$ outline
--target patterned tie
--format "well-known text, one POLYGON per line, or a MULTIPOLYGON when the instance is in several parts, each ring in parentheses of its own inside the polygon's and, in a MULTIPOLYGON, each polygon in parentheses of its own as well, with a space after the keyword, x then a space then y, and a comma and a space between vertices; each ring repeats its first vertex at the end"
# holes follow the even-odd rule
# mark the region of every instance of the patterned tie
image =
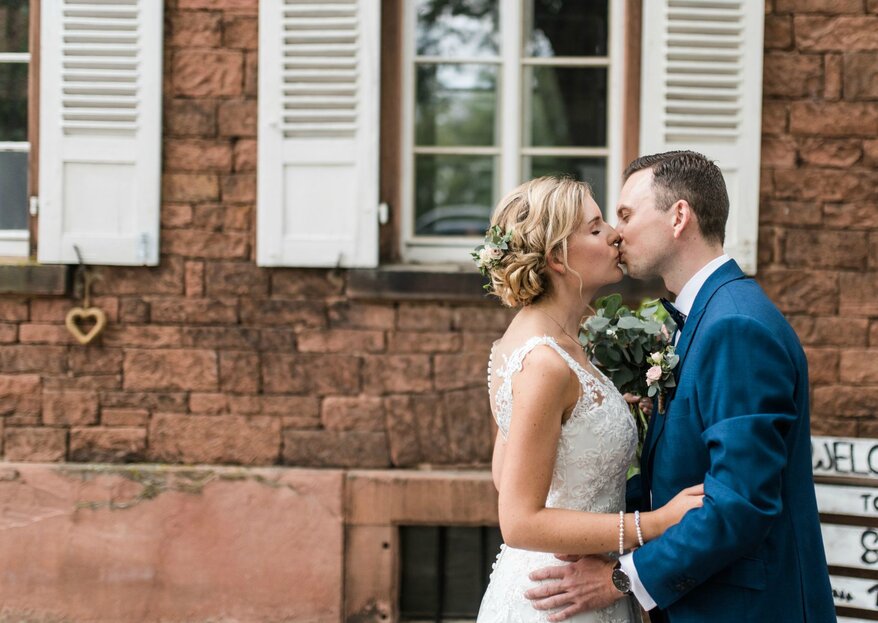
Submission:
POLYGON ((687 316, 679 311, 676 307, 665 298, 661 298, 660 301, 663 306, 677 326, 679 332, 682 330, 687 316))

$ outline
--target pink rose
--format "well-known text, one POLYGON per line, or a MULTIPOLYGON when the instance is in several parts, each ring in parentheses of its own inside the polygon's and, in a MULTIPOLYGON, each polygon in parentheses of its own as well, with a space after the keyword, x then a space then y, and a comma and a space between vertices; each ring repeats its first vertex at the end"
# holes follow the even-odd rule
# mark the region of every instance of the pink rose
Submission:
POLYGON ((646 372, 646 376, 647 384, 650 385, 660 380, 662 376, 662 370, 660 366, 654 365, 646 372))
POLYGON ((503 256, 503 250, 497 247, 488 247, 489 257, 493 260, 500 260, 503 256))

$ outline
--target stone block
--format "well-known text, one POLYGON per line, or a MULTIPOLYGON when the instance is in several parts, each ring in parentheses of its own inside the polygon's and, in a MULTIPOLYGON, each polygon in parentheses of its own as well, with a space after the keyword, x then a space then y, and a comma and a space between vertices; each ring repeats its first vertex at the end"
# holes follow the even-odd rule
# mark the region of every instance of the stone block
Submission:
POLYGON ((283 393, 317 395, 349 395, 359 393, 361 388, 360 377, 360 359, 352 356, 328 354, 322 355, 310 354, 264 353, 262 359, 263 391, 270 393, 283 393))
POLYGON ((249 298, 243 298, 241 302, 241 322, 249 325, 280 326, 297 331, 324 327, 326 323, 325 304, 321 301, 312 301, 277 299, 254 300, 249 298))
POLYGON ((823 92, 823 63, 820 55, 807 55, 796 53, 769 53, 764 56, 763 83, 763 93, 767 96, 798 97, 815 96, 823 92))
POLYGON ((321 421, 326 430, 337 431, 361 431, 384 432, 384 417, 383 400, 378 397, 369 396, 347 397, 329 396, 324 398, 321 408, 321 421))
POLYGON ((202 390, 216 390, 218 385, 217 359, 215 351, 194 349, 176 349, 158 350, 132 349, 126 351, 124 361, 124 389, 129 390, 202 390))
POLYGON ((48 428, 12 427, 6 426, 4 432, 4 457, 6 461, 47 462, 58 462, 66 460, 67 431, 63 429, 48 428))
POLYGON ((868 257, 868 242, 865 232, 791 229, 786 232, 784 260, 789 267, 836 268, 859 268, 865 265, 868 257))
POLYGON ((828 16, 824 17, 797 15, 794 18, 794 30, 797 49, 804 51, 833 51, 850 52, 862 50, 878 50, 878 16, 828 16))
POLYGON ((861 100, 878 99, 878 52, 860 52, 856 53, 845 54, 843 63, 844 69, 844 99, 849 100, 861 100))
POLYGON ((260 391, 260 358, 258 352, 246 351, 220 351, 220 387, 224 392, 245 393, 256 393, 260 391))
POLYGON ((219 182, 217 176, 213 174, 193 173, 165 173, 162 177, 162 195, 164 200, 178 202, 214 201, 219 200, 219 182))
POLYGON ((789 318, 789 322, 799 337, 800 341, 807 346, 866 346, 868 337, 868 319, 832 316, 818 317, 807 315, 797 315, 789 318))
POLYGON ((223 21, 223 47, 256 50, 258 42, 258 22, 256 17, 241 15, 233 15, 226 17, 223 21))
POLYGON ((94 391, 78 391, 72 390, 56 391, 45 389, 42 395, 42 419, 45 424, 51 426, 79 426, 97 423, 98 409, 98 394, 94 391))
POLYGON ((169 26, 169 31, 165 36, 166 45, 179 48, 200 47, 219 47, 222 42, 222 15, 217 12, 195 11, 175 11, 169 13, 169 18, 166 22, 169 26))
POLYGON ((261 416, 219 415, 204 415, 155 413, 149 425, 148 460, 160 462, 194 464, 205 463, 212 464, 271 465, 277 462, 280 449, 280 423, 277 418, 261 416))
POLYGON ((385 432, 330 431, 285 430, 283 434, 283 462, 287 465, 321 467, 350 467, 373 468, 388 467, 390 463, 385 432))
POLYGON ((854 102, 818 102, 803 101, 791 103, 791 132, 795 134, 837 137, 857 136, 872 137, 878 124, 878 103, 854 102))
MULTIPOLYGON (((280 269, 271 272, 271 295, 292 299, 309 299, 322 298, 341 295, 344 288, 344 278, 332 271, 321 269, 280 269)), ((364 328, 386 328, 381 326, 368 326, 364 328)), ((364 326, 351 324, 354 329, 364 326)))
POLYGON ((243 87, 243 56, 240 51, 224 50, 215 50, 209 51, 185 49, 173 53, 170 76, 174 96, 203 97, 227 97, 241 95, 243 87))
POLYGON ((867 349, 847 349, 841 351, 839 367, 839 373, 841 382, 847 384, 867 384, 878 385, 878 357, 875 356, 875 351, 867 349))
POLYGON ((430 357, 426 355, 387 355, 385 356, 369 356, 365 358, 364 369, 364 391, 373 395, 377 395, 393 393, 422 392, 430 391, 433 387, 430 357))
POLYGON ((487 373, 487 359, 480 353, 462 353, 458 354, 439 354, 434 357, 434 367, 435 385, 437 389, 457 389, 476 386, 484 387, 487 373))
POLYGON ((784 314, 800 313, 823 314, 830 315, 836 313, 838 309, 839 285, 839 276, 836 272, 826 271, 772 269, 759 272, 757 279, 771 299, 784 314))
POLYGON ((298 335, 298 351, 303 352, 330 352, 353 353, 376 353, 384 350, 384 335, 383 331, 368 330, 326 329, 328 330, 304 331, 298 335))
POLYGON ((70 432, 70 460, 76 462, 119 463, 141 461, 145 458, 146 444, 146 431, 142 428, 115 428, 93 427, 86 428, 74 427, 70 432))
POLYGON ((149 416, 149 411, 145 409, 102 408, 100 414, 100 422, 102 426, 109 427, 123 427, 127 428, 136 427, 144 427, 148 424, 149 416))
POLYGON ((218 128, 220 136, 229 137, 242 137, 255 138, 257 129, 257 104, 254 99, 246 100, 232 100, 221 102, 218 106, 218 128))
POLYGON ((185 136, 202 138, 216 136, 216 106, 214 102, 185 99, 172 99, 165 102, 163 112, 163 132, 166 137, 177 136, 185 136))
POLYGON ((185 171, 199 172, 206 171, 226 172, 232 170, 232 146, 227 142, 220 142, 212 140, 186 139, 167 139, 164 143, 163 157, 165 170, 170 172, 185 171))

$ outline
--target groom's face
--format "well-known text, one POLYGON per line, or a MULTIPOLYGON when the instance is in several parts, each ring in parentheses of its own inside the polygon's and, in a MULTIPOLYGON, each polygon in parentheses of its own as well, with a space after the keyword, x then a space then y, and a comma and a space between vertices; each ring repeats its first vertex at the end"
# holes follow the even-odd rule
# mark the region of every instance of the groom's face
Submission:
POLYGON ((673 231, 670 211, 662 212, 656 209, 655 193, 652 186, 653 176, 651 169, 645 169, 631 175, 621 189, 617 210, 618 222, 616 229, 620 237, 621 262, 626 265, 628 274, 635 278, 646 278, 660 275, 668 259, 673 240, 673 231))

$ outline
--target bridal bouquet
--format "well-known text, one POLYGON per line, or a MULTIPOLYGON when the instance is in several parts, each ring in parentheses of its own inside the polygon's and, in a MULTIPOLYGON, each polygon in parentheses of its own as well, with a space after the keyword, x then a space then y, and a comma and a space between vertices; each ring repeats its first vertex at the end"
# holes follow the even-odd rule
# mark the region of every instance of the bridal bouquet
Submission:
MULTIPOLYGON (((673 371, 680 359, 670 341, 675 325, 661 305, 656 301, 645 302, 637 311, 623 305, 621 295, 613 294, 596 300, 596 313, 585 320, 581 327, 580 335, 588 355, 621 392, 657 398, 659 412, 664 413, 667 390, 674 387, 676 383, 673 371)), ((647 418, 637 405, 631 405, 632 411, 637 423, 639 440, 638 457, 646 434, 647 418)))

